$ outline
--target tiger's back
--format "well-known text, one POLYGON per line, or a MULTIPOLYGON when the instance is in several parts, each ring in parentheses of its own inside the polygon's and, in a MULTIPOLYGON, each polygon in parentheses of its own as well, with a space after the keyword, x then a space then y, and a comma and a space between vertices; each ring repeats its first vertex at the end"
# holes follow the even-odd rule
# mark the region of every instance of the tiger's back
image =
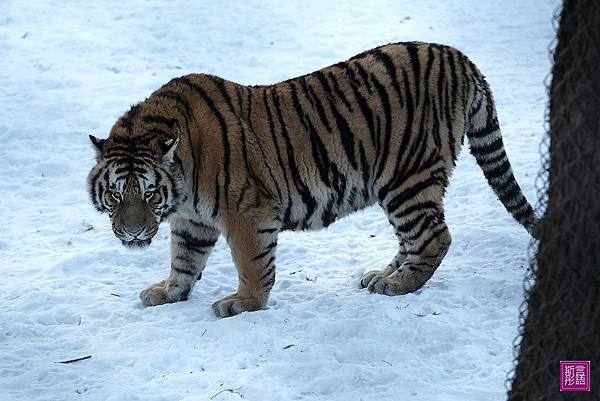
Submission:
POLYGON ((356 210, 379 202, 399 238, 399 252, 385 269, 367 273, 360 282, 371 291, 391 295, 407 293, 421 287, 434 273, 452 241, 444 220, 443 195, 466 133, 473 153, 490 184, 510 213, 531 232, 537 219, 514 178, 502 142, 491 91, 478 69, 459 50, 441 45, 411 42, 382 46, 313 73, 269 86, 243 86, 211 75, 195 74, 173 79, 116 123, 110 137, 157 135, 178 141, 176 155, 180 158, 184 179, 178 210, 171 219, 172 245, 172 270, 169 279, 145 290, 141 296, 146 306, 185 299, 202 270, 218 233, 226 235, 241 280, 237 293, 212 305, 219 317, 265 307, 274 280, 277 234, 284 229, 319 229, 356 210))

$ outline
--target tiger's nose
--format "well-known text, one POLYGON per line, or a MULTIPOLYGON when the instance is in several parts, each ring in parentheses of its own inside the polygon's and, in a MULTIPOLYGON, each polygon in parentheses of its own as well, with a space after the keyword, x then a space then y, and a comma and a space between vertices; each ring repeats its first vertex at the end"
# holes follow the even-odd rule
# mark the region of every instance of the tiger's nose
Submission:
POLYGON ((136 237, 141 234, 144 230, 144 226, 140 226, 138 227, 125 227, 123 228, 126 233, 134 237, 136 237))

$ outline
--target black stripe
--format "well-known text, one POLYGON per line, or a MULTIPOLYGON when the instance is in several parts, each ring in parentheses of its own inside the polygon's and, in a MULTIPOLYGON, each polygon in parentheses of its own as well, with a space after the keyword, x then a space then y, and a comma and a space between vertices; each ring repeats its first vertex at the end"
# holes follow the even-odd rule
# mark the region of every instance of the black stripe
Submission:
POLYGON ((457 96, 458 83, 457 70, 454 57, 454 53, 450 50, 448 53, 448 61, 450 69, 451 75, 451 92, 452 106, 454 110, 456 110, 457 96))
POLYGON ((498 136, 491 142, 487 144, 481 145, 475 145, 471 144, 471 152, 476 158, 480 158, 489 154, 491 154, 499 150, 503 149, 503 144, 502 137, 498 136))
MULTIPOLYGON (((414 119, 414 107, 413 100, 410 89, 410 83, 408 75, 406 71, 402 71, 406 102, 406 122, 402 136, 402 140, 399 149, 403 157, 397 157, 394 169, 390 179, 387 184, 382 187, 379 192, 378 197, 382 201, 391 187, 395 186, 401 181, 403 177, 409 176, 405 171, 410 161, 413 159, 417 162, 422 155, 415 155, 416 147, 419 143, 425 143, 426 138, 423 138, 423 126, 421 125, 421 133, 416 137, 410 150, 408 148, 412 136, 412 127, 414 119), (400 163, 402 160, 402 168, 400 163)), ((425 117, 425 113, 421 113, 422 118, 422 122, 425 117)))
POLYGON ((505 159, 504 162, 489 170, 483 170, 484 172, 485 177, 489 180, 494 180, 499 178, 505 175, 510 171, 511 167, 508 161, 508 159, 505 159))
POLYGON ((364 148, 362 141, 359 144, 359 153, 362 169, 363 188, 362 190, 364 201, 370 198, 369 194, 370 192, 369 187, 370 189, 370 174, 369 176, 370 167, 367 160, 364 148))
POLYGON ((413 251, 409 251, 406 253, 407 255, 420 256, 428 245, 435 239, 440 235, 447 230, 447 228, 444 224, 443 228, 440 229, 432 232, 431 236, 425 241, 423 243, 418 249, 413 251))
POLYGON ((448 100, 446 103, 446 120, 448 132, 448 144, 452 160, 454 165, 456 164, 457 154, 456 155, 455 140, 454 135, 452 127, 452 122, 454 119, 454 115, 453 111, 456 110, 456 106, 457 98, 456 100, 457 81, 456 68, 454 62, 454 58, 452 51, 447 52, 450 70, 451 74, 451 96, 452 106, 448 100), (452 111, 451 111, 450 107, 452 107, 452 111))
POLYGON ((253 258, 253 260, 258 260, 269 254, 272 250, 277 244, 276 240, 265 247, 263 252, 253 258))
POLYGON ((274 273, 275 267, 276 266, 271 266, 261 277, 259 280, 259 282, 261 282, 267 278, 274 273))
MULTIPOLYGON (((247 140, 246 136, 247 132, 245 127, 239 122, 240 133, 242 145, 242 156, 244 160, 244 165, 248 176, 253 179, 256 183, 260 183, 260 181, 254 172, 250 164, 250 161, 248 155, 247 140)), ((232 111, 233 113, 233 108, 232 111)))
POLYGON ((264 292, 269 292, 273 286, 275 281, 275 277, 273 277, 262 286, 264 292))
POLYGON ((237 202, 236 207, 239 212, 241 204, 243 202, 246 192, 249 188, 250 186, 248 180, 246 180, 246 182, 243 188, 242 189, 237 202))
MULTIPOLYGON (((282 135, 286 143, 286 147, 288 163, 289 168, 291 172, 294 183, 298 186, 299 192, 304 203, 307 209, 307 212, 303 221, 307 223, 314 212, 316 207, 316 200, 306 185, 302 180, 295 161, 294 152, 284 119, 281 108, 279 96, 274 86, 271 90, 274 102, 274 105, 278 118, 282 135)), ((291 207, 291 202, 289 206, 291 207)))
POLYGON ((171 234, 176 236, 180 238, 188 244, 195 247, 202 248, 207 247, 211 247, 215 245, 217 241, 216 239, 207 239, 197 238, 188 232, 176 230, 171 230, 171 234))
POLYGON ((328 226, 334 222, 337 216, 335 215, 333 211, 333 207, 335 200, 336 199, 332 196, 331 196, 328 201, 326 206, 323 211, 321 216, 322 224, 323 228, 328 226))
POLYGON ((308 129, 310 136, 310 140, 312 152, 313 159, 316 166, 319 172, 320 178, 323 183, 329 188, 331 187, 331 183, 329 178, 329 174, 331 167, 331 160, 330 160, 325 146, 321 140, 312 124, 308 120, 308 129))
POLYGON ((169 137, 172 135, 171 133, 159 128, 153 127, 151 127, 145 131, 147 135, 162 137, 169 137))
POLYGON ((505 204, 515 200, 519 196, 523 197, 521 190, 515 179, 512 173, 509 178, 506 180, 507 184, 502 188, 500 190, 499 197, 503 204, 505 204))
POLYGON ((372 178, 375 174, 377 166, 377 162, 380 154, 381 144, 380 145, 381 131, 381 121, 380 114, 379 110, 375 116, 376 118, 375 125, 376 138, 375 149, 375 159, 372 166, 371 172, 371 176, 372 178))
MULTIPOLYGON (((106 156, 105 155, 105 160, 110 161, 117 161, 120 159, 129 159, 132 157, 131 153, 126 152, 121 150, 115 153, 112 148, 106 156)), ((136 158, 142 161, 156 161, 156 154, 144 151, 138 148, 135 152, 136 158)))
POLYGON ((362 114, 367 124, 373 146, 376 146, 375 127, 373 113, 368 104, 366 100, 359 91, 359 87, 360 83, 354 77, 352 70, 347 68, 347 73, 349 78, 348 82, 351 88, 355 99, 358 104, 362 114))
POLYGON ((103 171, 104 170, 100 169, 95 173, 95 175, 91 177, 89 186, 90 192, 90 198, 95 208, 100 212, 104 212, 105 208, 101 201, 101 191, 103 188, 100 181, 98 186, 98 190, 96 189, 97 183, 103 171))
POLYGON ((177 241, 177 245, 183 248, 185 248, 194 252, 204 255, 206 254, 206 251, 202 249, 205 247, 198 247, 190 245, 188 242, 184 241, 177 241))
POLYGON ((373 73, 371 75, 371 79, 379 95, 383 108, 385 120, 385 134, 383 146, 378 152, 378 157, 381 156, 374 179, 373 186, 381 176, 385 166, 389 153, 389 147, 391 138, 392 122, 391 110, 388 93, 385 88, 376 78, 373 73))
POLYGON ((317 71, 312 74, 318 79, 318 80, 322 87, 326 95, 331 96, 332 96, 332 90, 323 72, 321 71, 317 71))
POLYGON ((399 206, 411 199, 412 199, 419 193, 434 185, 438 185, 442 184, 440 177, 436 177, 434 172, 432 172, 432 176, 423 181, 421 181, 414 185, 407 188, 403 191, 390 200, 386 207, 388 211, 388 214, 392 214, 399 206))
POLYGON ((252 98, 253 92, 251 88, 244 88, 247 89, 248 97, 248 104, 246 116, 246 120, 248 123, 250 128, 254 133, 254 128, 252 118, 253 114, 252 107, 252 98))
POLYGON ((267 118, 269 125, 269 129, 275 150, 277 158, 277 160, 283 174, 286 185, 288 198, 287 212, 285 213, 289 215, 291 208, 291 197, 290 186, 287 173, 287 170, 284 165, 280 151, 279 144, 276 136, 274 119, 268 102, 266 88, 263 92, 263 101, 265 109, 267 114, 267 118))
POLYGON ((408 242, 413 242, 417 240, 427 231, 432 229, 440 224, 439 220, 436 225, 432 225, 438 218, 435 216, 430 215, 426 215, 420 226, 418 231, 411 235, 406 232, 402 234, 402 239, 408 242))
POLYGON ((534 212, 531 206, 532 205, 527 204, 527 207, 519 212, 513 214, 514 218, 518 220, 519 221, 523 221, 523 219, 529 218, 534 216, 534 212))
POLYGON ((351 104, 346 97, 344 92, 340 89, 339 84, 336 77, 335 76, 332 72, 328 72, 327 76, 328 76, 332 83, 335 92, 352 114, 353 110, 353 109, 351 104))
POLYGON ((225 200, 228 205, 230 174, 230 147, 228 135, 228 129, 224 118, 222 114, 216 106, 213 100, 210 98, 202 87, 192 82, 185 76, 177 79, 178 82, 181 82, 191 88, 194 92, 200 96, 207 105, 211 111, 216 117, 220 125, 223 143, 223 148, 224 180, 225 178, 224 187, 225 200))
MULTIPOLYGON (((409 56, 410 61, 413 69, 413 81, 415 85, 415 103, 417 104, 419 103, 421 78, 420 75, 420 62, 418 52, 418 48, 415 44, 411 43, 406 45, 409 56)), ((425 87, 428 87, 428 80, 426 76, 424 83, 425 87)))
MULTIPOLYGON (((251 112, 251 103, 252 93, 249 89, 248 94, 248 114, 246 117, 246 121, 250 128, 250 133, 246 130, 245 126, 240 123, 241 137, 243 149, 243 156, 246 170, 248 174, 255 182, 259 183, 260 181, 256 176, 250 164, 248 156, 246 134, 250 134, 254 132, 250 114, 251 112)), ((270 177, 275 186, 278 195, 278 199, 281 200, 281 190, 274 176, 270 165, 267 161, 268 159, 265 154, 262 143, 259 141, 254 141, 258 146, 263 158, 263 165, 269 174, 270 177)), ((239 85, 236 89, 238 100, 238 104, 240 108, 240 114, 243 114, 243 102, 240 88, 239 85)), ((269 123, 273 123, 271 117, 269 117, 269 123)))
POLYGON ((179 124, 178 120, 174 118, 170 118, 158 115, 144 115, 142 118, 143 122, 149 124, 161 124, 165 125, 170 128, 172 128, 179 124))
POLYGON ((266 268, 270 266, 275 260, 275 256, 272 256, 268 261, 265 267, 266 268))
MULTIPOLYGON (((420 116, 421 120, 419 126, 419 133, 415 136, 415 140, 409 154, 412 155, 412 158, 405 158, 406 162, 403 165, 401 171, 405 173, 407 177, 412 176, 418 172, 423 170, 421 166, 425 160, 425 153, 427 149, 428 139, 429 139, 425 127, 425 122, 429 109, 429 99, 425 98, 422 109, 423 111, 420 116), (413 162, 409 169, 409 162, 412 159, 413 162)), ((433 153, 427 161, 434 161, 433 153)))
POLYGON ((260 229, 256 232, 259 233, 272 233, 280 230, 278 229, 280 228, 269 228, 265 229, 260 229))
MULTIPOLYGON (((329 157, 328 152, 317 131, 313 125, 310 119, 302 109, 296 93, 293 89, 291 92, 294 106, 300 119, 304 118, 304 124, 310 136, 312 153, 315 164, 319 170, 320 178, 327 187, 333 187, 337 193, 340 203, 343 198, 346 186, 346 179, 340 172, 337 166, 329 157)), ((311 87, 307 85, 307 89, 315 96, 311 87)), ((320 106, 320 102, 314 103, 320 106)))
POLYGON ((180 106, 184 109, 180 110, 189 120, 192 116, 192 109, 186 97, 182 94, 178 92, 169 90, 163 90, 156 94, 156 96, 169 99, 174 100, 179 108, 180 106))
POLYGON ((213 229, 213 228, 201 222, 198 222, 190 219, 189 218, 188 223, 195 227, 207 229, 213 229))
MULTIPOLYGON (((444 93, 445 71, 445 62, 444 58, 445 50, 442 48, 438 54, 439 56, 439 66, 437 88, 437 98, 439 102, 439 116, 441 120, 444 116, 443 115, 444 109, 444 93)), ((446 117, 449 118, 449 116, 446 117)))
POLYGON ((185 118, 185 131, 189 144, 190 154, 192 161, 192 182, 193 204, 195 210, 199 201, 198 192, 198 183, 196 157, 196 150, 193 144, 190 130, 189 129, 189 120, 192 119, 192 108, 187 98, 181 93, 173 91, 162 91, 157 94, 157 96, 174 100, 176 102, 178 109, 183 108, 183 114, 185 118))
POLYGON ((122 174, 124 172, 137 173, 141 175, 145 175, 145 173, 149 170, 140 167, 132 166, 125 166, 127 167, 123 167, 116 169, 115 169, 114 173, 118 175, 122 174))
MULTIPOLYGON (((355 67, 358 73, 362 79, 362 81, 368 92, 370 94, 372 93, 372 89, 371 85, 369 81, 369 75, 365 69, 364 69, 360 63, 353 63, 355 64, 350 64, 355 67)), ((348 71, 349 75, 353 72, 349 68, 348 71)))
MULTIPOLYGON (((238 121, 240 131, 242 144, 242 155, 244 160, 245 168, 249 176, 256 182, 258 181, 249 163, 246 139, 246 131, 244 126, 238 121)), ((232 100, 226 87, 225 86, 225 80, 221 78, 212 75, 208 75, 219 91, 221 95, 227 104, 231 112, 235 114, 232 100)), ((237 205, 238 209, 241 202, 239 199, 237 205)), ((239 97, 239 87, 236 87, 238 95, 239 97)))
POLYGON ((241 87, 237 86, 236 87, 237 105, 239 110, 239 114, 241 117, 244 113, 243 112, 243 101, 240 88, 241 87))
POLYGON ((392 86, 400 100, 402 98, 401 91, 398 81, 397 74, 397 70, 395 64, 390 56, 379 49, 375 49, 372 54, 376 60, 382 62, 387 72, 391 79, 392 86))
MULTIPOLYGON (((435 59, 433 48, 433 47, 429 46, 428 49, 426 66, 425 71, 425 77, 424 81, 425 89, 425 93, 424 97, 425 99, 429 98, 429 92, 430 82, 429 82, 431 75, 432 70, 435 59)), ((416 73, 415 76, 417 76, 416 73)))
POLYGON ((486 125, 486 127, 473 131, 468 132, 468 136, 471 138, 476 138, 480 139, 494 133, 500 129, 499 125, 497 121, 494 122, 494 123, 490 125, 486 125))
POLYGON ((176 255, 174 259, 180 261, 186 262, 187 263, 191 263, 192 261, 192 260, 189 256, 185 255, 176 255))
POLYGON ((401 211, 397 213, 394 217, 399 219, 404 218, 415 212, 424 210, 429 209, 438 210, 438 203, 431 201, 424 201, 426 202, 417 203, 412 205, 401 211))
POLYGON ((473 105, 469 114, 469 119, 472 119, 479 111, 480 110, 483 103, 483 97, 482 95, 479 99, 478 103, 474 106, 473 105))
POLYGON ((136 105, 131 106, 130 110, 127 112, 127 116, 124 120, 123 122, 123 126, 127 129, 128 134, 132 135, 133 133, 133 121, 140 110, 140 104, 136 104, 136 105))
POLYGON ((229 94, 225 86, 225 80, 219 77, 212 75, 206 75, 206 77, 210 79, 214 84, 217 88, 229 107, 231 111, 234 111, 233 104, 233 103, 229 94))
POLYGON ((216 218, 218 214, 219 209, 220 197, 220 190, 219 179, 218 181, 219 176, 218 171, 216 175, 215 173, 215 202, 213 207, 212 216, 214 218, 216 218))
MULTIPOLYGON (((298 78, 297 82, 300 82, 302 89, 304 95, 311 105, 313 107, 315 107, 315 104, 312 98, 308 95, 309 90, 308 85, 306 81, 306 77, 302 77, 298 78)), ((290 85, 293 84, 294 81, 290 81, 290 85)))
POLYGON ((507 208, 510 213, 514 215, 515 213, 519 213, 525 208, 530 207, 527 200, 521 192, 517 197, 513 199, 514 203, 513 205, 508 208, 507 208))
POLYGON ((401 224, 396 226, 397 231, 406 233, 410 231, 416 227, 416 226, 428 215, 424 213, 416 216, 414 219, 406 221, 401 224))
MULTIPOLYGON (((317 71, 315 74, 325 92, 329 96, 326 96, 329 106, 334 118, 338 132, 339 132, 345 154, 352 167, 356 170, 358 168, 355 156, 355 151, 354 147, 355 145, 354 136, 347 121, 340 112, 336 106, 331 93, 331 88, 325 76, 321 71, 317 71)), ((331 130, 327 124, 328 131, 331 132, 331 130)), ((326 116, 321 117, 326 120, 326 116)))
MULTIPOLYGON (((332 131, 329 122, 322 104, 319 98, 314 91, 310 85, 306 85, 302 88, 306 90, 305 94, 310 101, 311 95, 314 99, 314 106, 316 109, 319 116, 321 122, 328 132, 331 133, 332 131)), ((325 78, 321 74, 316 74, 318 79, 320 75, 324 80, 325 78)), ((323 85, 322 81, 321 83, 322 87, 323 85)))
POLYGON ((432 108, 433 116, 432 115, 433 123, 432 132, 434 141, 436 145, 436 148, 441 150, 441 146, 440 125, 440 121, 441 115, 438 115, 438 112, 436 104, 436 100, 439 100, 439 96, 433 98, 431 104, 432 108))
POLYGON ((191 270, 185 269, 175 266, 171 266, 172 269, 177 272, 181 274, 192 276, 195 276, 195 272, 191 270))

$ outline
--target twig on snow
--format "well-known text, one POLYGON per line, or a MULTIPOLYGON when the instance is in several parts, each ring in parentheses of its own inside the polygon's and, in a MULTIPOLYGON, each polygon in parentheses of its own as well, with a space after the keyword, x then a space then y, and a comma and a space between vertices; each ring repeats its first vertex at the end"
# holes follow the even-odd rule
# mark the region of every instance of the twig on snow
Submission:
POLYGON ((245 399, 244 395, 238 392, 237 390, 239 390, 239 387, 235 389, 225 389, 220 391, 211 397, 210 398, 211 400, 218 396, 219 395, 225 392, 230 392, 230 393, 239 395, 242 399, 245 399))
POLYGON ((67 360, 63 361, 60 361, 57 363, 66 364, 72 363, 84 360, 89 359, 93 356, 92 355, 88 355, 83 357, 67 360))

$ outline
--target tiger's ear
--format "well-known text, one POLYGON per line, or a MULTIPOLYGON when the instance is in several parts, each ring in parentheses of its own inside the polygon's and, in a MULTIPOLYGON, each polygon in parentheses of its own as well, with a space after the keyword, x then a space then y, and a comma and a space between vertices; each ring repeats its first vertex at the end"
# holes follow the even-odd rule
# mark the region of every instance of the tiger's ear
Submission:
POLYGON ((97 159, 100 159, 102 155, 102 148, 104 144, 107 141, 104 139, 99 139, 92 135, 89 135, 89 138, 96 152, 96 155, 97 159))
POLYGON ((163 153, 163 161, 168 162, 172 162, 173 160, 175 151, 179 142, 179 138, 172 138, 165 141, 161 141, 160 143, 161 149, 163 153))

